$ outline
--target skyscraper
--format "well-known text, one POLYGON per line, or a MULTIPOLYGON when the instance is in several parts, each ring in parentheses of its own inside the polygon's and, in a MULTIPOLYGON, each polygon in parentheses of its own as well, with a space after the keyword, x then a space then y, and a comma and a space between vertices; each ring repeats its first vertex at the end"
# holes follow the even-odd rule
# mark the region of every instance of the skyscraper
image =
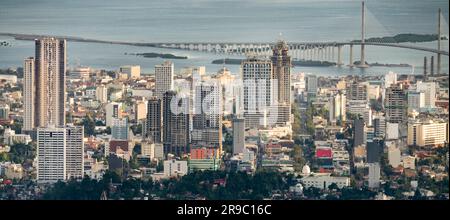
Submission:
POLYGON ((144 125, 144 136, 148 138, 154 142, 155 143, 161 143, 162 141, 162 101, 156 97, 154 96, 149 99, 147 105, 147 116, 144 125))
POLYGON ((424 107, 430 108, 434 108, 435 107, 436 95, 436 82, 426 82, 418 81, 416 85, 417 87, 417 92, 423 92, 424 94, 424 107))
POLYGON ((35 127, 35 102, 34 102, 36 94, 35 93, 35 61, 33 57, 25 58, 23 70, 24 74, 23 87, 23 99, 24 99, 23 103, 24 107, 23 126, 22 130, 27 132, 32 131, 35 127))
POLYGON ((346 119, 346 97, 343 93, 338 93, 331 97, 330 96, 329 107, 329 119, 330 121, 335 123, 337 121, 344 122, 346 119))
POLYGON ((112 120, 111 129, 112 139, 119 140, 128 140, 129 135, 128 131, 129 132, 128 122, 127 118, 113 118, 112 120))
POLYGON ((290 80, 291 58, 288 54, 288 46, 285 41, 278 41, 273 50, 273 54, 271 58, 273 70, 273 78, 277 80, 278 86, 278 103, 290 103, 290 89, 291 91, 290 84, 290 80))
POLYGON ((24 130, 31 130, 37 127, 41 127, 51 125, 61 126, 65 124, 65 83, 66 61, 66 41, 53 38, 44 38, 35 40, 35 58, 25 58, 24 65, 24 130))
POLYGON ((59 180, 63 181, 72 178, 82 178, 84 174, 84 153, 83 134, 84 130, 83 127, 66 126, 64 127, 57 127, 51 125, 47 128, 41 127, 37 128, 37 182, 55 182, 59 180))
POLYGON ((107 93, 107 89, 105 85, 100 85, 96 87, 96 100, 97 100, 101 103, 106 103, 108 100, 107 93))
POLYGON ((121 118, 122 116, 122 103, 112 102, 110 103, 108 103, 105 107, 106 114, 105 119, 106 126, 112 126, 112 120, 115 118, 121 118))
POLYGON ((273 54, 271 58, 273 70, 273 78, 277 84, 277 103, 278 107, 277 114, 278 112, 277 120, 277 124, 284 124, 290 122, 291 108, 291 83, 290 70, 292 65, 291 62, 291 58, 288 54, 288 46, 285 41, 279 40, 273 49, 273 54))
POLYGON ((195 92, 195 111, 193 117, 193 127, 191 141, 193 145, 215 148, 222 152, 222 94, 222 90, 220 85, 217 81, 209 83, 203 82, 196 85, 195 92))
POLYGON ((255 57, 249 57, 241 63, 242 75, 244 91, 244 115, 246 127, 252 127, 254 128, 267 125, 266 120, 267 113, 277 97, 273 97, 272 70, 272 61, 255 57))
POLYGON ((189 102, 188 98, 174 91, 169 91, 164 94, 163 99, 163 134, 164 154, 166 155, 169 153, 180 156, 189 152, 189 146, 190 140, 189 129, 190 131, 189 120, 190 116, 189 111, 189 102))
POLYGON ((242 153, 244 152, 245 144, 245 122, 243 118, 239 118, 235 117, 237 118, 233 118, 232 122, 233 130, 233 154, 237 154, 242 153))
POLYGON ((318 85, 318 80, 316 75, 307 75, 306 78, 306 89, 308 93, 316 94, 317 93, 318 85))
POLYGON ((369 167, 368 183, 368 187, 371 188, 378 188, 380 184, 380 165, 377 161, 377 163, 368 163, 369 167))
POLYGON ((404 122, 407 117, 407 113, 406 96, 405 92, 401 84, 395 84, 386 89, 385 110, 386 108, 386 122, 395 123, 400 123, 404 122))
POLYGON ((163 98, 164 93, 168 91, 173 90, 174 84, 174 65, 171 61, 167 61, 162 64, 159 65, 155 65, 155 96, 156 96, 161 99, 163 98))
POLYGON ((35 75, 36 87, 35 110, 36 114, 35 121, 35 126, 46 126, 50 124, 60 126, 65 125, 65 84, 66 62, 66 40, 61 40, 54 38, 43 38, 35 41, 35 75))
POLYGON ((368 88, 367 84, 354 81, 353 83, 349 85, 347 95, 349 100, 368 101, 368 88))
POLYGON ((364 138, 365 132, 365 124, 363 119, 355 119, 353 125, 354 138, 354 142, 353 146, 356 147, 360 145, 365 144, 364 138))

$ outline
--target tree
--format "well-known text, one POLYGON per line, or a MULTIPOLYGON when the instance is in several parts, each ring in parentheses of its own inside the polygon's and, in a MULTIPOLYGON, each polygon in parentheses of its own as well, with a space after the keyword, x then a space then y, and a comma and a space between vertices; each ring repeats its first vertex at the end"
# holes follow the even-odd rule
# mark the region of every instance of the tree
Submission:
POLYGON ((90 136, 95 135, 95 128, 96 124, 94 120, 93 119, 91 114, 89 114, 83 119, 84 133, 86 136, 90 136))
POLYGON ((328 188, 330 191, 337 190, 339 190, 339 188, 337 184, 335 183, 333 183, 329 185, 328 188))

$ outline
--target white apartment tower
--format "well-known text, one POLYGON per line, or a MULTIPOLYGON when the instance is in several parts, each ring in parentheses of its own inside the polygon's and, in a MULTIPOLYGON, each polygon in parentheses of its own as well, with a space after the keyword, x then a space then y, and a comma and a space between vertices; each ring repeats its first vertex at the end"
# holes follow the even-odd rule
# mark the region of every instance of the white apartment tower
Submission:
POLYGON ((56 182, 59 180, 64 181, 73 178, 82 178, 84 174, 84 145, 83 143, 84 131, 83 127, 66 126, 62 127, 50 126, 46 128, 40 127, 37 130, 37 182, 56 182))
POLYGON ((329 107, 329 118, 331 122, 335 122, 338 121, 342 122, 346 121, 346 97, 344 94, 338 93, 330 98, 329 107))
POLYGON ((96 100, 97 100, 101 103, 106 103, 108 101, 107 90, 106 86, 104 85, 99 85, 98 87, 97 85, 96 92, 96 100))
POLYGON ((32 131, 35 126, 34 119, 35 113, 34 115, 35 109, 34 103, 35 95, 35 84, 34 86, 35 78, 35 61, 33 57, 25 58, 23 71, 24 73, 23 89, 24 109, 23 126, 22 131, 32 131))
POLYGON ((252 127, 254 128, 262 126, 266 126, 266 114, 273 102, 278 97, 273 97, 274 90, 272 80, 272 64, 271 60, 261 59, 254 57, 250 57, 241 63, 242 76, 244 88, 244 115, 246 127, 252 127))

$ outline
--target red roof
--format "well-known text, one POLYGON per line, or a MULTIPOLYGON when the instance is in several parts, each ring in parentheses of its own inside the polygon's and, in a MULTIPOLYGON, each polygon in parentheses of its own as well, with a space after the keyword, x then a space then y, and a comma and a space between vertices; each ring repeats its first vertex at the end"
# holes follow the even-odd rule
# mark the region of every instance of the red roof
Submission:
POLYGON ((110 143, 110 152, 112 152, 116 153, 119 148, 123 150, 124 151, 129 151, 129 147, 128 142, 127 140, 111 140, 110 143))
POLYGON ((330 148, 318 148, 316 151, 316 157, 319 158, 332 158, 332 149, 330 148))

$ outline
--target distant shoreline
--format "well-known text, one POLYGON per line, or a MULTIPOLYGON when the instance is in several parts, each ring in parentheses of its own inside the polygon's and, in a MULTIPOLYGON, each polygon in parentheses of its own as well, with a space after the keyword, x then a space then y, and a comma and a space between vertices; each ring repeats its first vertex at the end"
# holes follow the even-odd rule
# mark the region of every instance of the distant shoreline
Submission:
POLYGON ((130 55, 141 56, 145 58, 154 58, 171 59, 188 59, 188 57, 186 56, 177 56, 173 54, 156 53, 150 52, 152 53, 125 53, 125 55, 130 55))
MULTIPOLYGON (((313 67, 325 67, 336 66, 335 62, 322 61, 302 60, 296 60, 292 61, 292 66, 313 67)), ((244 59, 233 59, 228 58, 224 59, 217 59, 212 61, 212 64, 221 64, 236 65, 240 65, 241 63, 244 59)), ((383 67, 411 67, 411 65, 407 64, 385 64, 376 62, 374 63, 368 63, 366 64, 370 66, 383 67)), ((357 65, 360 63, 356 62, 353 64, 357 65)))

